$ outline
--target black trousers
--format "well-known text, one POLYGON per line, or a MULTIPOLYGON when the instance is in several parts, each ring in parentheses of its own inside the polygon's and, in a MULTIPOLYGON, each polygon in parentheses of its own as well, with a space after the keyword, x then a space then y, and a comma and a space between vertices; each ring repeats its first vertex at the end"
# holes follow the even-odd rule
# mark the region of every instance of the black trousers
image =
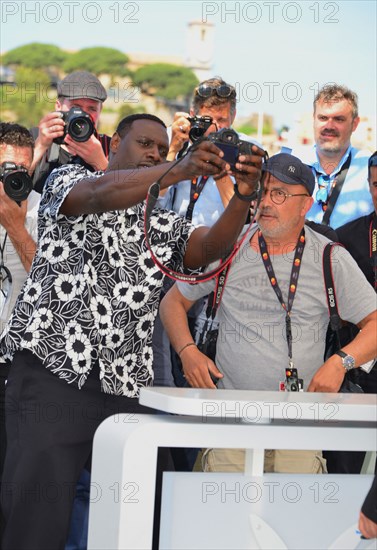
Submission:
POLYGON ((83 388, 79 390, 45 369, 38 358, 27 350, 16 353, 11 367, 6 390, 5 405, 6 411, 7 449, 4 468, 1 500, 6 523, 2 550, 59 550, 64 548, 68 533, 72 506, 77 481, 84 466, 90 458, 94 433, 101 422, 110 416, 120 413, 138 413, 156 414, 154 410, 139 405, 138 400, 100 393, 98 366, 94 368, 83 388))

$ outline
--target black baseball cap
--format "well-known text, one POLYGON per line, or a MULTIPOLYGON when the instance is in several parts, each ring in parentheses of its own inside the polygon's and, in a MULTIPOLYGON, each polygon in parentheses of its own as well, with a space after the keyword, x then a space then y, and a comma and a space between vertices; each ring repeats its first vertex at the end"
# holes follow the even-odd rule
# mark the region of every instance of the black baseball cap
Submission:
POLYGON ((57 87, 57 93, 58 97, 66 98, 71 100, 76 99, 86 98, 101 102, 104 102, 107 98, 107 92, 97 77, 91 73, 86 71, 76 71, 66 76, 62 81, 60 81, 57 87))
POLYGON ((269 158, 262 166, 262 171, 270 173, 277 179, 284 183, 294 185, 300 184, 304 186, 310 195, 312 195, 315 187, 315 179, 311 168, 296 157, 290 154, 284 153, 279 153, 269 158))

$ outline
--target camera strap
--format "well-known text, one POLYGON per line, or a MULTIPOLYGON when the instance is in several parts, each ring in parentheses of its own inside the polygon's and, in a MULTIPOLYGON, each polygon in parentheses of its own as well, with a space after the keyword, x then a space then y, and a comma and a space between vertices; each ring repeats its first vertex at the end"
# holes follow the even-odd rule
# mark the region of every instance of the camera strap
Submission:
MULTIPOLYGON (((230 269, 231 263, 227 263, 223 268, 223 270, 217 275, 216 280, 216 286, 214 291, 209 294, 208 299, 206 311, 206 320, 199 336, 198 341, 198 346, 203 345, 207 337, 212 330, 213 325, 217 312, 218 308, 220 304, 228 274, 230 269)), ((221 265, 224 265, 223 261, 221 265)))
POLYGON ((4 266, 4 254, 6 243, 7 237, 8 235, 6 230, 5 233, 3 241, 1 245, 0 246, 0 255, 1 253, 0 260, 0 268, 4 266))
POLYGON ((247 237, 253 224, 255 218, 255 214, 257 210, 263 194, 264 183, 262 178, 259 185, 256 194, 257 203, 255 208, 255 212, 246 231, 240 240, 234 244, 233 249, 223 261, 224 263, 209 271, 195 275, 190 275, 175 271, 170 269, 164 265, 156 258, 151 245, 149 237, 151 226, 151 216, 154 208, 159 197, 160 189, 160 183, 165 176, 180 162, 184 159, 186 155, 194 151, 199 144, 199 139, 194 145, 187 150, 186 154, 174 162, 170 162, 170 167, 165 171, 155 183, 150 186, 148 192, 145 204, 144 219, 144 233, 147 247, 151 255, 153 261, 163 274, 174 280, 193 284, 208 281, 219 274, 232 260, 240 248, 247 237))
MULTIPOLYGON (((330 217, 334 208, 340 193, 346 177, 352 158, 351 151, 346 160, 342 166, 340 170, 336 175, 330 191, 326 202, 322 203, 322 209, 324 212, 323 218, 321 223, 324 225, 329 225, 330 217)), ((317 176, 321 174, 316 171, 317 176)))
POLYGON ((290 366, 292 366, 292 340, 291 317, 291 312, 295 295, 296 293, 301 263, 305 245, 305 230, 303 228, 299 236, 295 249, 295 253, 291 273, 289 286, 288 301, 286 304, 284 300, 282 293, 275 275, 271 260, 268 251, 267 244, 261 232, 258 233, 258 240, 261 256, 271 285, 279 301, 286 313, 285 320, 289 362, 290 366))
POLYGON ((200 176, 191 180, 190 191, 190 201, 186 211, 185 218, 190 221, 192 220, 193 212, 194 207, 200 195, 203 190, 206 183, 210 176, 200 176))
POLYGON ((0 260, 0 315, 1 315, 3 307, 8 295, 7 285, 10 285, 12 282, 12 276, 9 270, 4 263, 4 253, 8 234, 5 231, 5 235, 2 243, 0 247, 0 251, 1 255, 0 260))
POLYGON ((332 271, 331 256, 332 249, 336 246, 343 246, 339 243, 330 242, 325 247, 323 251, 323 272, 325 284, 327 301, 331 328, 336 335, 338 348, 340 349, 340 336, 339 332, 342 326, 342 321, 339 315, 338 311, 335 288, 332 271))
MULTIPOLYGON (((144 230, 147 247, 151 255, 153 261, 163 274, 174 280, 193 284, 208 281, 219 274, 232 260, 247 237, 252 226, 253 219, 241 239, 235 244, 231 252, 223 261, 224 263, 209 271, 195 275, 190 275, 174 271, 162 264, 156 257, 154 253, 149 239, 149 235, 151 226, 151 215, 155 205, 159 196, 160 188, 159 182, 156 182, 150 186, 147 197, 144 215, 144 230)), ((258 202, 260 199, 261 193, 259 193, 258 202)))

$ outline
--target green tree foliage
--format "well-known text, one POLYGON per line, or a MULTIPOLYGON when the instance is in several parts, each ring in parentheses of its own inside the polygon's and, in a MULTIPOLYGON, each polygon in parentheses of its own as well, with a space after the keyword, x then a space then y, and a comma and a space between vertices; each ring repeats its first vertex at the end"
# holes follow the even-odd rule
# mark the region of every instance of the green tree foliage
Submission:
POLYGON ((40 69, 50 67, 60 67, 66 60, 69 55, 68 53, 63 51, 58 47, 53 45, 38 43, 32 43, 27 45, 21 46, 9 51, 3 55, 2 62, 5 65, 16 65, 36 69, 40 69))
POLYGON ((50 80, 44 71, 32 69, 27 67, 21 67, 16 70, 15 79, 16 85, 6 84, 0 87, 2 111, 11 111, 15 117, 15 121, 28 127, 37 126, 42 116, 48 112, 54 110, 54 106, 56 95, 56 91, 51 90, 50 80))
POLYGON ((240 125, 236 125, 234 126, 237 131, 241 133, 243 133, 247 135, 253 135, 257 133, 257 128, 254 126, 248 123, 247 123, 240 125))
POLYGON ((144 113, 146 112, 145 107, 144 105, 140 105, 140 104, 136 107, 132 106, 129 104, 123 104, 120 108, 118 112, 118 123, 125 117, 133 114, 144 113))
POLYGON ((194 88, 198 84, 198 80, 192 70, 188 68, 170 64, 158 63, 143 66, 135 72, 133 80, 135 84, 139 86, 143 92, 152 95, 162 96, 167 99, 171 99, 187 97, 191 96, 194 88))
POLYGON ((108 74, 114 76, 127 76, 131 72, 125 67, 129 59, 128 56, 116 49, 104 47, 93 47, 91 48, 86 48, 72 54, 68 57, 63 67, 66 73, 69 73, 78 70, 85 70, 93 73, 97 75, 104 74, 108 74))
MULTIPOLYGON (((235 128, 238 132, 243 133, 247 135, 253 135, 257 134, 258 130, 257 127, 256 127, 249 123, 245 123, 245 124, 238 126, 240 125, 235 125, 235 128)), ((264 121, 262 133, 266 135, 273 133, 273 129, 272 125, 270 121, 264 121)))

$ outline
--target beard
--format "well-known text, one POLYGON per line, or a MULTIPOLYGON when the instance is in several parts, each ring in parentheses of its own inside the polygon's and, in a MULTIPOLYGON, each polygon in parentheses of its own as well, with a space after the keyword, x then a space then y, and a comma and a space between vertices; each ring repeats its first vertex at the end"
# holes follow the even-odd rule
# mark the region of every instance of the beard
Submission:
POLYGON ((344 152, 344 150, 348 148, 349 142, 344 135, 341 137, 338 132, 330 131, 322 131, 317 140, 317 148, 324 153, 338 155, 344 152), (330 142, 325 138, 331 137, 333 138, 330 142))
POLYGON ((281 221, 278 217, 266 220, 261 216, 263 213, 270 214, 267 208, 266 210, 260 210, 257 219, 258 224, 264 237, 268 239, 272 239, 283 244, 287 244, 287 237, 289 242, 293 242, 292 235, 298 235, 301 230, 302 222, 301 216, 295 216, 290 218, 285 221, 281 221), (297 230, 298 226, 299 230, 297 230))

